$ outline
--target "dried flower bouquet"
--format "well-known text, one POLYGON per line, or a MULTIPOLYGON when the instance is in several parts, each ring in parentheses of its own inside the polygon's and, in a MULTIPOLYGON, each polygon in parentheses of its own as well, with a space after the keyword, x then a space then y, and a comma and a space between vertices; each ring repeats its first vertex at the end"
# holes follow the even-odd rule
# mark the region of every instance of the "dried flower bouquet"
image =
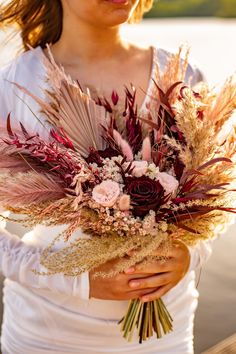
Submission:
MULTIPOLYGON (((55 252, 52 244, 42 252, 41 262, 47 269, 49 274, 62 273, 73 276, 89 271, 108 261, 118 257, 122 259, 115 270, 102 276, 114 275, 141 261, 151 257, 154 250, 162 246, 166 257, 173 241, 178 239, 190 245, 212 237, 229 222, 229 215, 236 212, 234 184, 235 180, 235 129, 231 123, 236 103, 236 85, 232 78, 228 79, 220 92, 215 95, 204 82, 193 89, 184 82, 188 59, 181 60, 181 50, 171 57, 164 73, 159 72, 155 82, 156 92, 152 97, 146 114, 141 114, 136 104, 136 91, 134 87, 126 88, 126 102, 123 112, 118 109, 119 97, 114 90, 110 100, 101 97, 94 101, 88 93, 83 92, 78 82, 73 81, 53 60, 44 60, 52 89, 46 92, 47 99, 43 101, 30 93, 27 89, 15 84, 18 88, 34 98, 39 104, 47 120, 52 126, 48 140, 42 139, 36 132, 32 132, 21 124, 14 128, 9 114, 6 127, 1 127, 0 140, 0 205, 13 212, 22 215, 22 222, 30 227, 37 224, 54 225, 67 224, 66 230, 53 241, 65 237, 65 248, 55 252), (85 239, 70 240, 70 236, 79 227, 89 236, 85 239), (131 249, 140 251, 124 258, 131 249)), ((172 320, 161 299, 145 304, 137 299, 131 301, 126 316, 121 320, 124 337, 131 340, 136 327, 140 343, 155 334, 158 338, 172 330, 172 320)))

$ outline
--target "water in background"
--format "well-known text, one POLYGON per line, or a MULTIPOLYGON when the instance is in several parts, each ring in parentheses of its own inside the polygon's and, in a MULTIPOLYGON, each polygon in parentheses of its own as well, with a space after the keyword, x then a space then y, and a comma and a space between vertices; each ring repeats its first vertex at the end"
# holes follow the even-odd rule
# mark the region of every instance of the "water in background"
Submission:
POLYGON ((235 42, 236 34, 236 20, 206 19, 195 19, 167 19, 149 20, 145 21, 143 25, 129 26, 124 28, 124 32, 126 36, 136 42, 145 44, 150 42, 155 44, 159 47, 166 47, 176 51, 180 44, 186 44, 190 45, 191 51, 191 56, 198 62, 205 73, 209 82, 215 85, 222 81, 234 71, 236 71, 236 46, 235 42))
MULTIPOLYGON (((124 36, 135 42, 145 45, 150 44, 156 44, 157 47, 165 47, 176 51, 180 44, 189 44, 191 49, 191 55, 199 64, 205 73, 209 82, 215 85, 221 82, 234 71, 236 71, 236 46, 235 42, 236 34, 236 20, 230 20, 206 18, 201 19, 191 18, 183 19, 168 19, 146 20, 140 25, 124 25, 123 30, 124 36)), ((16 51, 16 46, 12 46, 12 42, 5 47, 1 47, 0 58, 0 66, 8 62, 10 57, 12 57, 16 51)), ((0 44, 7 35, 0 32, 0 44)))
MULTIPOLYGON (((191 47, 191 55, 199 63, 207 78, 211 85, 217 85, 223 83, 226 77, 233 73, 236 69, 236 47, 235 43, 236 33, 236 20, 204 19, 160 19, 156 20, 145 20, 142 25, 124 26, 123 31, 125 36, 134 41, 145 45, 150 44, 154 44, 159 47, 163 47, 176 50, 181 43, 188 43, 191 47)), ((206 349, 230 335, 236 332, 236 227, 232 225, 228 232, 214 243, 214 249, 212 258, 204 268, 202 272, 199 288, 200 292, 200 300, 199 307, 196 318, 195 333, 195 340, 196 354, 200 354, 202 350, 206 349)), ((0 59, 1 64, 6 63, 15 52, 15 48, 12 44, 1 50, 0 59)), ((0 33, 0 43, 5 35, 0 33)))

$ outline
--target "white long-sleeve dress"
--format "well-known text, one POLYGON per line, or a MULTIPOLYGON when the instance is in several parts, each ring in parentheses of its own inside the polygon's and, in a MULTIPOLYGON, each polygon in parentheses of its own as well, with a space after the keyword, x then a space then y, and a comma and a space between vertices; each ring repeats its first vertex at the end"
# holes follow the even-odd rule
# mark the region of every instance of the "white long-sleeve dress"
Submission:
MULTIPOLYGON (((174 331, 159 340, 154 338, 140 345, 135 341, 128 343, 123 339, 117 324, 124 314, 127 308, 127 301, 108 301, 93 299, 89 299, 89 281, 87 272, 77 277, 67 277, 62 275, 40 276, 33 273, 31 269, 43 270, 39 263, 41 249, 50 243, 63 227, 47 227, 39 225, 25 235, 22 239, 6 231, 3 224, 0 233, 0 270, 6 278, 4 286, 4 311, 1 342, 3 354, 67 354, 71 353, 82 354, 114 353, 157 354, 188 354, 193 353, 193 321, 198 299, 198 293, 195 286, 195 270, 202 265, 209 256, 211 249, 209 242, 201 242, 195 247, 190 249, 191 255, 191 262, 189 271, 179 284, 166 294, 163 299, 174 320, 174 331)), ((29 131, 38 132, 42 137, 49 132, 35 117, 33 111, 45 124, 44 117, 40 114, 38 105, 9 82, 16 82, 26 87, 38 96, 43 97, 43 90, 46 86, 45 79, 45 69, 42 63, 43 50, 39 47, 21 55, 9 65, 0 71, 0 114, 1 122, 6 122, 7 113, 11 112, 11 117, 16 122, 20 120, 29 131)), ((154 49, 153 54, 153 66, 147 95, 141 109, 145 111, 149 93, 153 91, 153 80, 157 64, 163 69, 170 53, 163 49, 154 49)), ((193 65, 189 65, 186 78, 191 77, 194 84, 202 78, 199 69, 193 65)))

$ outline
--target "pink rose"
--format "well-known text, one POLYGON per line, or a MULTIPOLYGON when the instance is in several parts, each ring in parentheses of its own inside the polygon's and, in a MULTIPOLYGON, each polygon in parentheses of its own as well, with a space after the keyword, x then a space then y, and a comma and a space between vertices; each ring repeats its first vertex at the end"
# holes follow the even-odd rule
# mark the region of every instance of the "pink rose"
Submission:
POLYGON ((171 175, 168 174, 164 172, 160 172, 159 174, 158 172, 157 178, 160 183, 164 189, 165 191, 165 195, 172 194, 176 192, 179 185, 179 183, 177 179, 171 175))
POLYGON ((137 178, 142 176, 146 174, 148 165, 148 162, 146 161, 133 161, 132 165, 133 169, 132 174, 134 177, 138 177, 137 178))
POLYGON ((120 188, 118 183, 111 180, 107 180, 105 181, 104 181, 100 184, 94 187, 93 191, 92 192, 92 198, 99 204, 105 207, 112 207, 116 202, 120 194, 120 188))
POLYGON ((125 194, 121 196, 119 202, 119 209, 122 211, 128 211, 130 208, 130 196, 126 194, 125 194))

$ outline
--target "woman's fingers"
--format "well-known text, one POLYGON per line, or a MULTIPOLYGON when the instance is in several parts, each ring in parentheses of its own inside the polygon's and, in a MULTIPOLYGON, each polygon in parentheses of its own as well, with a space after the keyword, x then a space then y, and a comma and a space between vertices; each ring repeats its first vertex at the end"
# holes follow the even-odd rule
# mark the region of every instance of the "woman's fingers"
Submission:
POLYGON ((169 259, 161 260, 153 260, 147 263, 148 262, 142 262, 132 267, 125 271, 126 274, 153 274, 167 272, 171 271, 173 268, 175 263, 174 259, 170 258, 169 259))
POLYGON ((134 279, 129 281, 129 287, 132 289, 145 289, 156 288, 170 283, 174 281, 173 276, 174 278, 174 274, 170 273, 172 272, 168 272, 166 273, 160 274, 144 278, 134 279))
POLYGON ((144 302, 153 301, 160 298, 164 295, 171 289, 172 289, 174 285, 171 283, 169 284, 164 285, 153 292, 142 296, 140 299, 140 300, 144 302))
MULTIPOLYGON (((113 277, 106 278, 98 277, 93 277, 93 274, 99 271, 106 272, 116 268, 119 259, 108 262, 90 273, 90 296, 98 299, 113 300, 128 300, 136 298, 145 299, 148 301, 159 298, 176 285, 183 277, 186 273, 189 266, 190 256, 188 248, 182 244, 176 244, 168 256, 171 256, 164 261, 152 258, 147 264, 147 260, 141 262, 130 269, 113 277)), ((128 253, 139 252, 139 250, 135 251, 131 249, 128 253)), ((157 257, 163 256, 157 250, 157 257)))
POLYGON ((154 253, 153 251, 153 256, 158 257, 148 262, 147 261, 141 262, 130 268, 125 271, 125 274, 154 274, 159 273, 168 272, 179 269, 186 263, 186 266, 184 270, 186 272, 190 257, 189 252, 187 246, 181 242, 175 241, 173 245, 168 254, 168 258, 161 258, 163 255, 162 251, 158 249, 154 253), (160 257, 160 259, 157 258, 160 257))
POLYGON ((152 293, 157 290, 157 287, 155 287, 150 289, 151 288, 136 290, 134 292, 134 290, 127 292, 126 295, 127 295, 126 300, 136 299, 140 299, 144 296, 150 294, 148 293, 152 293))

